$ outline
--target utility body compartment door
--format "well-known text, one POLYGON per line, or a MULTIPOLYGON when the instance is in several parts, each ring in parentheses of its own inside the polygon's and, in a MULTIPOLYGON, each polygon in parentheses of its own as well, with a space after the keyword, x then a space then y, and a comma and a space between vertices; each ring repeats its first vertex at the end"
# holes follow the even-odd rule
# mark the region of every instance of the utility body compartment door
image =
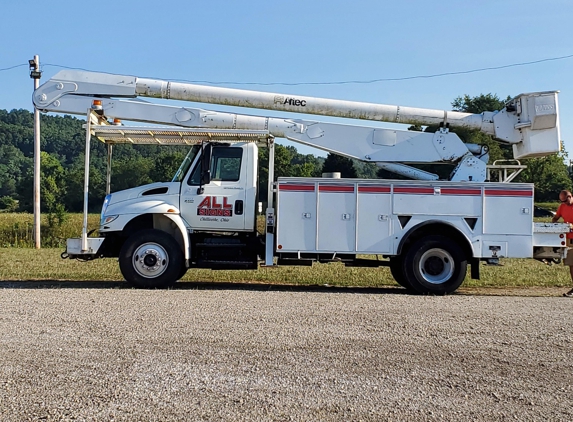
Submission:
POLYGON ((357 251, 368 253, 390 253, 392 250, 392 202, 391 185, 371 184, 358 184, 357 209, 357 251))
POLYGON ((354 183, 318 183, 318 243, 317 247, 318 251, 331 252, 355 252, 356 226, 356 204, 355 187, 354 183))
POLYGON ((277 222, 277 250, 280 252, 307 252, 316 250, 317 218, 316 184, 313 182, 298 182, 294 181, 285 183, 281 181, 278 185, 277 222))

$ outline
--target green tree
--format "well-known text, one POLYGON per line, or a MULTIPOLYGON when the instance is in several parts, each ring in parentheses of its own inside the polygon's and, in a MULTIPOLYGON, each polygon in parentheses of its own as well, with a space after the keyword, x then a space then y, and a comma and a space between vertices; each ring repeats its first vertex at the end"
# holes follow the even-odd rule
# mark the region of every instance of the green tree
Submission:
POLYGON ((3 196, 1 197, 0 198, 0 210, 3 210, 7 212, 14 212, 17 210, 18 206, 18 202, 13 198, 9 196, 3 196))
MULTIPOLYGON (((16 200, 20 199, 20 210, 32 211, 33 155, 33 114, 26 110, 0 110, 0 196, 10 196, 16 200)), ((41 115, 41 150, 59 163, 65 171, 65 179, 58 184, 62 187, 58 201, 75 211, 81 210, 83 206, 83 155, 85 151, 85 132, 82 127, 84 120, 69 116, 59 116, 41 115)), ((113 189, 117 190, 155 181, 171 179, 189 147, 183 146, 131 145, 126 144, 113 146, 113 170, 112 175, 113 189)), ((92 138, 91 148, 89 207, 94 210, 100 207, 105 191, 105 177, 107 166, 107 147, 101 142, 92 138)), ((47 204, 43 201, 42 206, 45 212, 47 204)), ((47 199, 51 200, 49 189, 47 199)), ((46 182, 49 186, 53 179, 46 182)))
POLYGON ((53 156, 46 152, 42 151, 41 154, 41 176, 40 180, 41 192, 41 199, 47 210, 50 213, 56 212, 57 204, 61 204, 61 200, 65 195, 67 186, 66 185, 65 171, 60 162, 53 156))
MULTIPOLYGON (((65 208, 63 200, 67 190, 65 171, 59 160, 53 156, 46 152, 42 151, 40 158, 40 202, 41 212, 48 212, 48 221, 50 226, 63 223, 65 216, 65 208)), ((31 165, 26 170, 19 187, 20 196, 19 201, 20 209, 29 212, 33 211, 33 166, 31 165)))
POLYGON ((162 182, 171 181, 182 162, 185 157, 185 153, 180 151, 162 151, 154 160, 154 166, 150 172, 150 177, 153 182, 162 182))
MULTIPOLYGON (((459 127, 453 127, 449 130, 454 133, 465 143, 470 143, 487 146, 489 150, 489 159, 488 163, 492 163, 496 160, 509 159, 513 157, 511 146, 501 144, 490 136, 476 129, 471 129, 459 127)), ((489 93, 490 94, 481 94, 471 98, 468 94, 455 98, 451 104, 454 111, 479 114, 485 111, 497 111, 503 109, 507 100, 501 100, 497 95, 489 93)), ((454 166, 452 165, 433 163, 435 164, 415 164, 413 167, 432 173, 437 174, 440 179, 448 179, 454 166)), ((378 177, 386 179, 406 179, 405 177, 380 169, 378 172, 378 177)), ((413 125, 408 130, 429 132, 431 133, 435 132, 440 128, 436 125, 431 125, 424 128, 419 125, 413 125)))
POLYGON ((25 157, 21 151, 12 145, 0 145, 0 196, 8 196, 15 198, 18 196, 17 187, 21 180, 22 176, 22 172, 25 167, 25 163, 31 166, 31 159, 25 157))
MULTIPOLYGON (((83 211, 84 193, 84 180, 85 176, 84 163, 84 155, 80 154, 66 170, 67 190, 64 201, 68 210, 74 212, 79 212, 83 211)), ((88 197, 88 211, 95 212, 100 210, 105 196, 105 176, 93 163, 90 167, 88 197)))
POLYGON ((379 168, 376 164, 372 163, 364 162, 357 160, 352 160, 357 173, 357 177, 360 178, 373 179, 377 178, 379 168))
POLYGON ((126 189, 152 183, 150 175, 153 168, 153 160, 150 158, 138 157, 131 159, 122 159, 114 161, 112 168, 112 192, 126 189))
POLYGON ((454 111, 464 112, 476 114, 479 114, 485 111, 495 111, 502 110, 505 106, 505 102, 512 98, 508 96, 505 100, 500 100, 496 94, 487 93, 489 94, 482 94, 472 97, 466 94, 455 98, 451 104, 454 111))
MULTIPOLYGON (((284 146, 279 144, 275 144, 275 152, 274 163, 275 165, 274 169, 276 178, 281 177, 292 177, 291 162, 293 158, 293 149, 284 146)), ((268 150, 267 152, 267 158, 268 156, 268 150)))
MULTIPOLYGON (((275 143, 275 179, 279 177, 319 177, 322 169, 323 158, 308 154, 304 155, 297 152, 296 148, 292 146, 285 146, 275 143)), ((267 200, 268 172, 269 160, 269 149, 262 146, 259 150, 259 181, 258 186, 260 198, 263 202, 267 200)))
POLYGON ((300 154, 293 146, 287 147, 292 151, 291 158, 291 175, 295 177, 320 177, 324 159, 322 159, 311 154, 300 154))
MULTIPOLYGON (((285 177, 292 176, 291 167, 292 151, 286 148, 285 146, 275 143, 274 146, 274 175, 275 179, 279 177, 285 177)), ((259 158, 259 181, 258 185, 259 193, 259 197, 263 202, 267 201, 268 181, 269 175, 268 171, 269 167, 269 148, 263 147, 258 150, 259 158)))
POLYGON ((352 160, 348 158, 335 154, 328 153, 322 169, 322 173, 340 172, 342 178, 357 178, 357 173, 352 160))
MULTIPOLYGON (((456 133, 464 142, 488 146, 490 159, 489 160, 490 164, 497 160, 513 158, 512 147, 508 145, 501 144, 497 141, 493 139, 493 137, 475 129, 459 128, 453 128, 452 131, 456 133)), ((452 103, 453 110, 456 111, 477 114, 487 111, 498 111, 503 109, 506 103, 511 97, 507 96, 505 100, 501 100, 496 94, 487 93, 489 94, 481 94, 471 98, 468 94, 455 98, 452 103)))
POLYGON ((558 194, 562 189, 572 190, 572 181, 569 175, 568 169, 564 161, 567 157, 566 151, 562 148, 561 153, 538 158, 523 160, 523 164, 527 165, 527 168, 517 176, 516 180, 522 182, 535 183, 535 201, 539 202, 552 201, 556 200, 558 194))

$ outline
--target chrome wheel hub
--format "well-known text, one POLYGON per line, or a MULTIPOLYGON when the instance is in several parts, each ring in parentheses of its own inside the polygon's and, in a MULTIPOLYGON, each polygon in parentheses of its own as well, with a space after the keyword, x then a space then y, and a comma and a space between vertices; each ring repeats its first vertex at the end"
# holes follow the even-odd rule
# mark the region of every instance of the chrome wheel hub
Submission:
POLYGON ((441 284, 447 282, 452 276, 455 268, 454 261, 451 255, 444 249, 435 248, 427 251, 421 257, 419 264, 419 272, 425 281, 432 284, 441 284))
POLYGON ((167 252, 162 246, 156 243, 151 242, 140 245, 133 254, 132 262, 134 268, 139 275, 148 278, 154 278, 159 276, 167 270, 169 259, 167 252))

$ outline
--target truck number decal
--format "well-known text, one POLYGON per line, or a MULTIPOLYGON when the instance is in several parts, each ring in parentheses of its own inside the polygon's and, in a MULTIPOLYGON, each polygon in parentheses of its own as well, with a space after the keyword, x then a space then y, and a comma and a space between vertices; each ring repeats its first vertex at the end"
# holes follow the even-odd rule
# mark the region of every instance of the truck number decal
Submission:
POLYGON ((227 197, 222 197, 222 202, 219 202, 216 196, 206 196, 198 206, 197 209, 197 215, 204 216, 215 216, 232 217, 233 213, 232 208, 232 204, 227 203, 228 199, 227 197))

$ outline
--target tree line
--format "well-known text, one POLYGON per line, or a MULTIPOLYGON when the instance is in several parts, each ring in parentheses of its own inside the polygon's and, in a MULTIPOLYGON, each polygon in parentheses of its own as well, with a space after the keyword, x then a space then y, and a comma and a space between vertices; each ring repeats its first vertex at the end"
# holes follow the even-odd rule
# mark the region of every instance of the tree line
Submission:
MULTIPOLYGON (((41 115, 41 210, 57 217, 65 212, 77 212, 82 210, 83 202, 84 158, 85 138, 82 120, 68 115, 64 116, 41 115)), ((33 114, 27 110, 20 109, 10 111, 0 110, 0 210, 32 212, 33 184, 33 114)), ((114 145, 112 175, 112 192, 153 182, 171 180, 188 150, 185 146, 131 145, 114 145)), ((378 168, 375 164, 361 162, 329 153, 326 158, 300 154, 295 147, 276 144, 275 155, 275 176, 318 177, 324 172, 340 172, 343 177, 396 179, 401 177, 378 168)), ((536 201, 554 201, 560 189, 571 189, 572 183, 570 168, 564 161, 567 157, 567 152, 563 150, 558 154, 536 159, 522 160, 528 168, 517 177, 516 181, 536 183, 536 201)), ((98 211, 105 195, 105 179, 107 163, 107 153, 105 144, 94 140, 91 147, 90 188, 88 203, 91 211, 98 211)), ((495 95, 488 94, 475 97, 466 95, 455 99, 452 103, 453 110, 475 113, 502 109, 505 103, 495 95)), ((490 150, 490 164, 495 160, 512 158, 511 147, 502 145, 480 131, 465 129, 453 129, 464 142, 488 145, 490 150)), ((266 196, 268 150, 262 147, 259 151, 260 157, 260 191, 262 196, 266 196)), ((415 167, 438 174, 445 179, 453 168, 447 165, 423 164, 415 167)), ((413 127, 409 130, 436 131, 434 127, 413 127)))

